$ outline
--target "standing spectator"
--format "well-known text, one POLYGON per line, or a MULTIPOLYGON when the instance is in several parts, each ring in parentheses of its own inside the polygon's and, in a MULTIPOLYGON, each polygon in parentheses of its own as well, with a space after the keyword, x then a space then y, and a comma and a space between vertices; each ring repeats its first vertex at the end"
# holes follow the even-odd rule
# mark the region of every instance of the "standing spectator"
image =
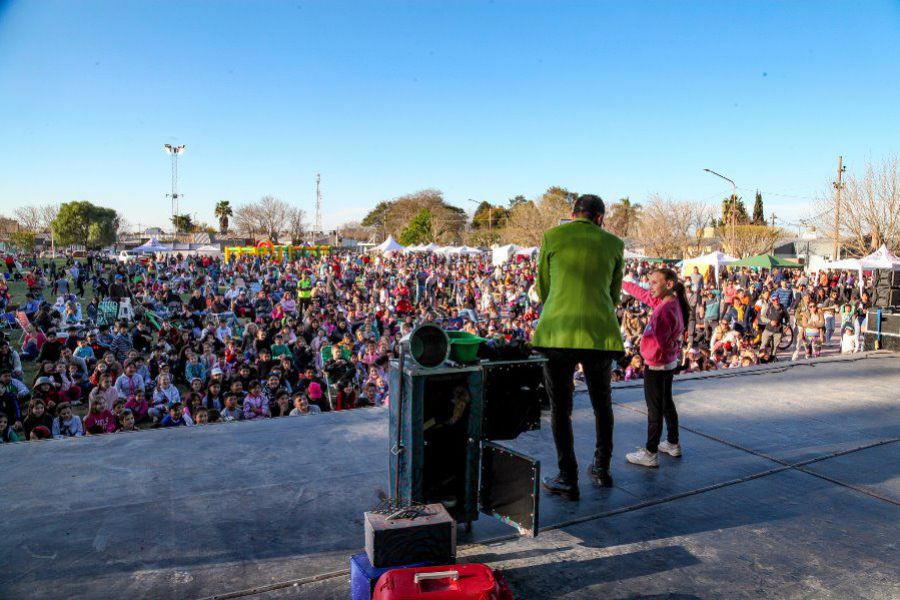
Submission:
POLYGON ((764 328, 761 336, 760 349, 763 350, 768 349, 771 343, 771 355, 776 356, 782 338, 784 327, 788 325, 789 321, 789 316, 787 310, 781 306, 780 296, 773 294, 770 298, 770 303, 765 309, 765 319, 764 328))
POLYGON ((650 292, 630 282, 623 283, 624 290, 654 309, 641 341, 641 353, 647 365, 644 378, 644 391, 648 412, 648 429, 646 446, 626 455, 627 462, 648 467, 659 467, 658 450, 676 457, 682 454, 679 440, 678 417, 672 395, 672 383, 682 345, 685 323, 690 310, 683 288, 677 279, 676 273, 669 269, 660 269, 650 275, 650 292), (660 443, 663 419, 666 423, 667 440, 660 443))

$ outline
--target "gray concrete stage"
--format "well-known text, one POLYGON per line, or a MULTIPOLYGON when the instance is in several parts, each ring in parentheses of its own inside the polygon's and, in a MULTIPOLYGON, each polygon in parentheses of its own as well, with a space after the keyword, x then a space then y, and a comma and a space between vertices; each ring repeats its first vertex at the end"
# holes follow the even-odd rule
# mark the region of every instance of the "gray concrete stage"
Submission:
MULTIPOLYGON (((623 454, 642 443, 646 426, 641 388, 634 386, 615 389, 615 488, 600 491, 583 481, 581 501, 572 504, 546 495, 541 499, 541 534, 534 540, 510 536, 512 529, 483 516, 471 536, 460 535, 460 560, 485 562, 505 570, 518 598, 721 598, 725 597, 898 598, 900 587, 900 355, 874 355, 783 366, 769 372, 677 380, 675 391, 682 424, 683 459, 663 458, 659 471, 627 465, 623 454)), ((199 598, 207 596, 265 598, 348 598, 347 557, 363 545, 362 512, 376 503, 378 490, 386 486, 387 414, 376 409, 308 417, 0 447, 4 533, 0 551, 0 598, 199 598)), ((552 439, 546 421, 542 430, 528 433, 509 445, 541 459, 545 474, 556 470, 552 439)), ((585 466, 590 456, 593 436, 588 399, 582 393, 575 405, 577 451, 585 466)))

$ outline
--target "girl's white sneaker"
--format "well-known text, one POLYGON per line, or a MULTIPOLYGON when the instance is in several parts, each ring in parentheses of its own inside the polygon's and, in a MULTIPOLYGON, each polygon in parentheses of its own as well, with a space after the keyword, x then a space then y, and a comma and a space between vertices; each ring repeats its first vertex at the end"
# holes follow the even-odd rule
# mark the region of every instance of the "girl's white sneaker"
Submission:
POLYGON ((679 457, 683 454, 680 445, 681 444, 672 444, 667 441, 662 441, 658 447, 658 451, 665 453, 673 457, 679 457))

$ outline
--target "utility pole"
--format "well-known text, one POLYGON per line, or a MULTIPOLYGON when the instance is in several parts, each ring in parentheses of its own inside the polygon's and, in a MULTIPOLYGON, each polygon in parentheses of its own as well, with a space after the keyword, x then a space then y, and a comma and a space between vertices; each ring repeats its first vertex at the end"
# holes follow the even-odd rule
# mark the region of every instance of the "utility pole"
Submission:
POLYGON ((841 193, 843 186, 842 179, 842 175, 845 169, 842 163, 842 155, 840 155, 838 160, 837 179, 833 184, 836 190, 836 199, 835 222, 834 233, 833 260, 839 260, 840 246, 840 221, 841 199, 841 193))
POLYGON ((775 213, 773 212, 771 216, 771 227, 774 229, 776 225, 776 221, 777 217, 775 213))

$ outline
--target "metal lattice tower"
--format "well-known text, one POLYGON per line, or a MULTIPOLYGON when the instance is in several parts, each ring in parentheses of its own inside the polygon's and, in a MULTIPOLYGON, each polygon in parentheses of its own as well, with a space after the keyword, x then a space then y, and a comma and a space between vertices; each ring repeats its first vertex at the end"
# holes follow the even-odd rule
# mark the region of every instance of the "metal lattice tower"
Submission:
POLYGON ((171 156, 171 193, 165 195, 171 199, 172 218, 179 214, 179 199, 181 195, 178 192, 178 156, 183 153, 185 149, 185 145, 173 146, 170 144, 164 144, 164 151, 171 156))
POLYGON ((315 233, 320 236, 323 232, 321 205, 320 174, 317 173, 316 178, 316 204, 315 227, 315 233))

